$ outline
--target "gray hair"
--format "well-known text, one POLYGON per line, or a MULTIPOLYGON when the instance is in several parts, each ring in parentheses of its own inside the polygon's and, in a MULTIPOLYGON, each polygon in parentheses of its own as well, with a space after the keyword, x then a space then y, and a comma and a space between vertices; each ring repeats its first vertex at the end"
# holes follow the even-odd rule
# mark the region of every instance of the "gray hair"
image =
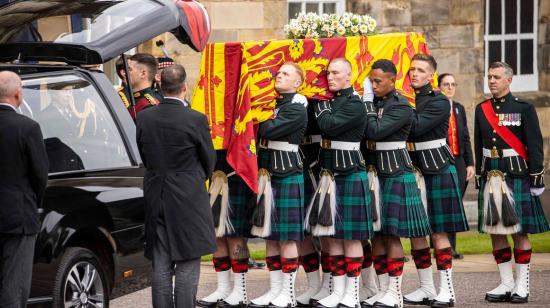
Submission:
POLYGON ((503 68, 505 73, 508 77, 513 77, 514 72, 511 66, 505 62, 497 61, 498 62, 494 62, 489 65, 489 69, 503 68))
POLYGON ((17 90, 21 88, 21 80, 17 74, 13 72, 9 71, 0 71, 0 98, 6 98, 14 95, 17 90))

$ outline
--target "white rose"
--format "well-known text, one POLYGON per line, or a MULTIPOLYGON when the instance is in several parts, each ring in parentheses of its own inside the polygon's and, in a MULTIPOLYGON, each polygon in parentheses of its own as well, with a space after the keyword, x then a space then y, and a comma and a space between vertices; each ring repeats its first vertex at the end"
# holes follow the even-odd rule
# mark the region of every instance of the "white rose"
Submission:
POLYGON ((360 32, 359 31, 359 27, 355 25, 354 24, 351 28, 351 32, 354 33, 360 32))
POLYGON ((341 26, 337 28, 336 31, 339 35, 344 35, 346 31, 345 27, 341 26))
POLYGON ((368 31, 368 26, 364 24, 362 24, 359 26, 359 30, 362 34, 366 34, 368 31))

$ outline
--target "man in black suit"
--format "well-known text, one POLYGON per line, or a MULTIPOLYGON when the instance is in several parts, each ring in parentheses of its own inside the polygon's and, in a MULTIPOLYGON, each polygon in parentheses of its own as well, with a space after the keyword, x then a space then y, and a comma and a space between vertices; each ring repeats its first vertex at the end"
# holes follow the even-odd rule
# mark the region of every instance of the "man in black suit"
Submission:
MULTIPOLYGON (((455 165, 460 186, 462 196, 463 198, 468 185, 468 181, 474 177, 475 173, 474 162, 469 132, 467 125, 466 113, 463 105, 452 99, 455 96, 457 84, 454 76, 448 73, 444 73, 438 76, 438 83, 440 90, 444 92, 451 104, 451 114, 449 120, 448 143, 453 155, 455 159, 455 165)), ((456 252, 456 233, 450 232, 448 234, 453 252, 453 258, 458 259, 463 259, 463 255, 456 252)))
POLYGON ((200 257, 214 252, 216 248, 214 225, 205 181, 213 171, 216 157, 212 143, 208 124, 205 116, 189 108, 185 98, 187 88, 185 82, 186 74, 182 65, 175 65, 164 70, 161 75, 162 92, 166 95, 162 103, 155 108, 149 108, 139 113, 137 119, 137 142, 142 159, 147 169, 144 180, 146 244, 145 254, 153 263, 153 277, 152 281, 153 307, 183 307, 194 307, 200 270, 200 257), (176 277, 174 287, 172 281, 173 271, 176 277))
POLYGON ((41 204, 47 183, 48 171, 48 160, 39 124, 31 119, 16 112, 22 101, 22 87, 20 78, 13 72, 0 72, 0 154, 1 158, 0 163, 0 307, 25 307, 30 291, 35 239, 40 227, 40 223, 37 209, 41 204))

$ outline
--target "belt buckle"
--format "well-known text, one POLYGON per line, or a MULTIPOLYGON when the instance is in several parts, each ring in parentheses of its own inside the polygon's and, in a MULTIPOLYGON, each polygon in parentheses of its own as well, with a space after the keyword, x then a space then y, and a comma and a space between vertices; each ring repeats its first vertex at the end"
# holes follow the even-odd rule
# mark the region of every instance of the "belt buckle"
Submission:
POLYGON ((500 158, 501 155, 498 154, 500 154, 498 149, 495 147, 494 147, 490 150, 491 152, 491 158, 500 158))
POLYGON ((331 140, 329 139, 322 139, 321 142, 321 147, 325 149, 330 149, 331 147, 331 140))
POLYGON ((371 150, 375 150, 376 148, 376 143, 375 141, 367 140, 366 144, 367 148, 367 149, 371 150))
POLYGON ((304 145, 308 145, 312 144, 312 139, 311 135, 307 135, 309 136, 304 136, 302 143, 304 145))
POLYGON ((407 142, 406 145, 407 150, 409 151, 413 151, 417 150, 415 148, 415 144, 412 142, 407 142))

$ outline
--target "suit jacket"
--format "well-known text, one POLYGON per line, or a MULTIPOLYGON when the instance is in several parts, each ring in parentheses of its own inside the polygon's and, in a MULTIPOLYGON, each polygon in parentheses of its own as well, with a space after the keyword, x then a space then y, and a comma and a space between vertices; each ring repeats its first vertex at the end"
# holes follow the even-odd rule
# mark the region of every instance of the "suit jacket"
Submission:
POLYGON ((21 234, 37 234, 40 228, 40 223, 37 208, 41 206, 48 178, 48 160, 39 124, 33 120, 16 112, 10 107, 0 105, 0 229, 0 233, 21 234))
POLYGON ((184 261, 214 252, 216 248, 214 225, 205 181, 211 174, 214 168, 216 156, 212 143, 209 127, 205 116, 183 105, 182 101, 166 98, 158 106, 142 110, 137 117, 137 143, 143 161, 147 169, 144 180, 146 243, 145 254, 150 260, 157 237, 155 230, 159 221, 166 226, 168 238, 166 240, 173 261, 184 261))
POLYGON ((467 121, 465 109, 463 105, 458 102, 453 101, 452 106, 452 110, 455 114, 457 130, 458 141, 459 151, 465 162, 466 166, 474 166, 474 161, 471 144, 469 132, 467 125, 467 121))

